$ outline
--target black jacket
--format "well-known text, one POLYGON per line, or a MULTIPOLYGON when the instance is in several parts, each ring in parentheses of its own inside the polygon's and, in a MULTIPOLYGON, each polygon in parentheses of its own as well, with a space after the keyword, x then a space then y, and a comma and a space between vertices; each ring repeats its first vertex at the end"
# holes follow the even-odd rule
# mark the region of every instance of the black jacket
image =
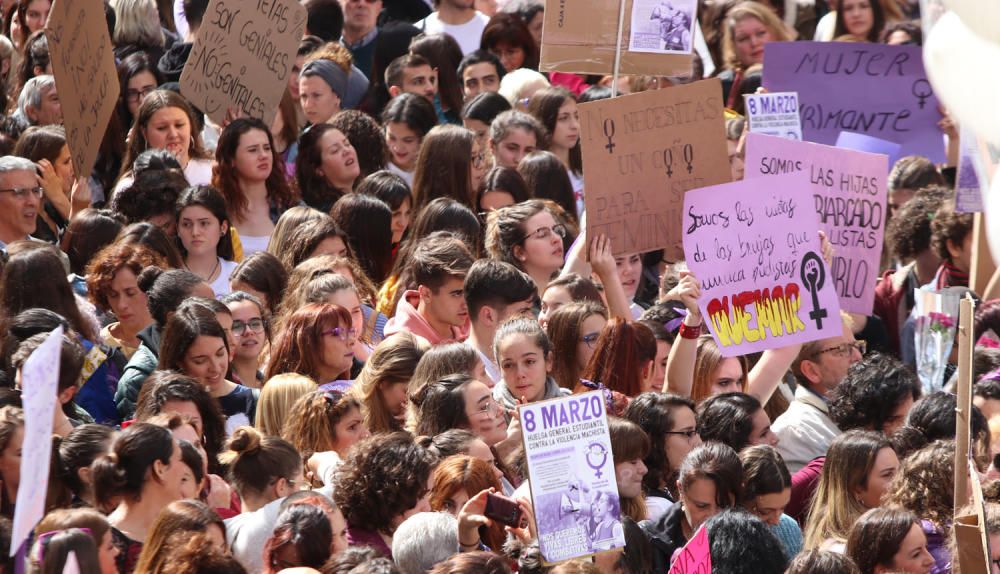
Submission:
POLYGON ((667 572, 670 567, 671 558, 676 550, 682 548, 688 541, 684 535, 682 525, 685 518, 680 502, 675 502, 662 517, 655 521, 646 520, 638 524, 652 545, 652 572, 667 572))

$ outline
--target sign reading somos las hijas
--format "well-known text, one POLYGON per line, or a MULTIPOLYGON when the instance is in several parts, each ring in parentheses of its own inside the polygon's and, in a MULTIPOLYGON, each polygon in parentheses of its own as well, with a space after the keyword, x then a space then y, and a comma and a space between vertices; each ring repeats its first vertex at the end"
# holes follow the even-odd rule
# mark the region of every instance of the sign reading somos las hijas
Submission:
POLYGON ((920 46, 894 46, 866 43, 816 42, 770 42, 765 47, 763 84, 771 92, 797 91, 803 139, 833 146, 842 131, 860 133, 903 145, 900 155, 922 155, 937 163, 945 162, 944 140, 937 124, 942 118, 937 99, 927 79, 920 46))
POLYGON ((666 257, 676 261, 683 253, 680 230, 681 215, 684 193, 688 190, 730 181, 721 86, 717 78, 663 90, 654 90, 580 105, 582 160, 588 166, 585 195, 588 237, 609 236, 615 255, 639 253, 664 248, 666 257))
POLYGON ((820 229, 825 231, 835 251, 831 279, 844 310, 868 316, 873 309, 875 285, 879 275, 887 209, 888 156, 750 133, 747 137, 745 178, 770 177, 791 172, 808 173, 808 186, 813 195, 810 205, 820 217, 820 229))
POLYGON ((625 539, 620 520, 621 512, 603 391, 594 391, 520 406, 520 416, 530 479, 530 488, 541 554, 547 563, 563 561, 625 546, 625 539))
POLYGON ((204 21, 181 76, 180 82, 183 95, 218 124, 224 123, 228 109, 232 108, 246 116, 260 119, 269 126, 275 118, 282 95, 286 88, 306 22, 306 10, 298 0, 211 0, 204 16, 204 21))
POLYGON ((839 304, 826 262, 822 259, 818 217, 813 208, 813 196, 806 173, 798 173, 770 178, 757 178, 690 191, 685 195, 683 233, 686 262, 703 285, 699 305, 723 356, 729 357, 836 336, 842 333, 839 304))

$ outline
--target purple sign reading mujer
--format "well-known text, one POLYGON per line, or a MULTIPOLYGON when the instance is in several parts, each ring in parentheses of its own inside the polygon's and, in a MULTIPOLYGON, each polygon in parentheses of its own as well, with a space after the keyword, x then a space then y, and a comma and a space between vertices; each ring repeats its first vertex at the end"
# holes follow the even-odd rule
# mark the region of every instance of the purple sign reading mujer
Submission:
POLYGON ((772 42, 765 46, 763 85, 772 92, 798 91, 802 133, 805 140, 834 146, 840 133, 845 131, 864 134, 903 145, 900 155, 921 155, 936 163, 945 162, 945 150, 942 132, 936 125, 941 119, 938 101, 926 76, 920 46, 894 46, 866 43, 813 42, 772 42))
POLYGON ((843 310, 868 316, 872 311, 884 236, 887 195, 888 156, 751 133, 746 140, 745 175, 747 179, 797 172, 809 173, 808 185, 813 196, 813 205, 820 218, 820 229, 824 230, 835 250, 831 268, 831 277, 843 310))

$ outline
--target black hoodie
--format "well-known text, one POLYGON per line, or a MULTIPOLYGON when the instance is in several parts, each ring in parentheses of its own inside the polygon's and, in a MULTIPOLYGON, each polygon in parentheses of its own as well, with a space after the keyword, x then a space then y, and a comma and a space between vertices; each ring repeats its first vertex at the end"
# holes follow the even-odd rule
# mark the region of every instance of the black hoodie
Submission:
POLYGON ((179 82, 184 67, 189 57, 194 43, 182 42, 177 42, 160 58, 157 67, 165 82, 179 82))

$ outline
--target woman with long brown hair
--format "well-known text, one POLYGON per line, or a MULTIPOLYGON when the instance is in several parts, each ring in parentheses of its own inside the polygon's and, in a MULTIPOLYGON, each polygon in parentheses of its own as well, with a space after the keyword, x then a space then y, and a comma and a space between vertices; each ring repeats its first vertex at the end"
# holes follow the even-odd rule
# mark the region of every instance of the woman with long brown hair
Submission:
POLYGON ((357 335, 353 328, 349 312, 341 306, 326 304, 310 304, 292 313, 283 323, 283 329, 274 342, 266 379, 279 374, 292 372, 308 376, 321 384, 343 379, 350 379, 354 358, 352 347, 357 335))
POLYGON ((562 87, 552 87, 540 90, 531 97, 527 111, 538 119, 550 134, 548 151, 556 155, 565 167, 570 178, 576 201, 576 209, 570 213, 578 220, 583 211, 583 175, 582 154, 580 144, 580 121, 576 101, 572 93, 562 87))
POLYGON ((228 125, 221 133, 215 155, 216 163, 213 169, 212 185, 225 196, 227 211, 233 225, 238 230, 244 257, 266 249, 272 231, 281 214, 296 203, 297 199, 283 172, 283 163, 275 147, 274 138, 270 130, 261 120, 253 118, 238 118, 228 125))
POLYGON ((172 561, 173 557, 166 549, 171 539, 189 536, 196 533, 205 534, 221 551, 227 549, 225 524, 216 512, 201 501, 188 499, 173 501, 161 511, 152 527, 135 568, 136 574, 158 574, 166 570, 166 565, 172 561))
POLYGON ((546 332, 555 350, 552 367, 552 375, 560 387, 568 389, 576 388, 595 351, 595 346, 607 322, 607 310, 600 304, 590 301, 584 301, 561 306, 548 316, 546 332))
POLYGON ((449 197, 474 210, 474 192, 485 173, 485 159, 481 157, 484 150, 479 150, 472 131, 457 126, 443 125, 434 128, 425 136, 420 148, 414 173, 413 190, 413 211, 418 212, 433 200, 440 197, 449 197))
POLYGON ((403 431, 408 403, 407 388, 411 377, 425 351, 425 347, 410 333, 401 332, 387 339, 377 346, 360 373, 352 391, 361 404, 365 425, 371 433, 403 431))

